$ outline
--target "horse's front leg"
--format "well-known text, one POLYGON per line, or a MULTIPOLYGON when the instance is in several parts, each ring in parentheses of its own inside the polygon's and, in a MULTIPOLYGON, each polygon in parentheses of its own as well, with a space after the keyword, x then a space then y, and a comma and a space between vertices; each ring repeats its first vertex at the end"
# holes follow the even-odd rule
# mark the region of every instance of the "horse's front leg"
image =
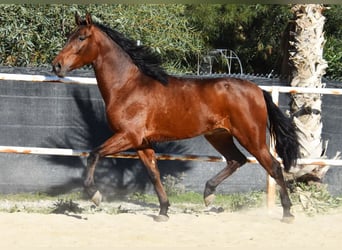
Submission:
POLYGON ((85 190, 91 199, 97 206, 101 203, 102 197, 101 193, 98 191, 95 185, 94 178, 94 174, 96 166, 100 158, 100 156, 96 149, 89 154, 89 155, 87 159, 87 168, 86 177, 84 181, 85 190))
POLYGON ((100 192, 96 187, 94 179, 94 175, 96 166, 100 158, 105 157, 103 156, 114 154, 126 150, 135 146, 129 138, 131 138, 127 134, 123 133, 117 133, 104 142, 100 147, 90 153, 87 160, 87 170, 86 177, 84 183, 85 189, 88 194, 93 202, 98 206, 101 202, 102 196, 100 192))
POLYGON ((159 222, 168 220, 168 214, 167 216, 168 209, 170 205, 168 198, 161 181, 160 177, 160 173, 157 164, 155 153, 153 149, 151 148, 146 148, 144 149, 138 150, 137 153, 147 169, 150 178, 158 197, 160 205, 160 210, 159 215, 154 218, 155 220, 159 222))

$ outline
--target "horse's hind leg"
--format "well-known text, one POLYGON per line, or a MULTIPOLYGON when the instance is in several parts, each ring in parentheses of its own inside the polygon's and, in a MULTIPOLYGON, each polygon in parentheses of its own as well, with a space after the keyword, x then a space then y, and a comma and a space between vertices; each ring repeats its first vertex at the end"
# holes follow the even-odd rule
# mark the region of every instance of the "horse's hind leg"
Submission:
POLYGON ((227 164, 227 166, 223 169, 216 175, 206 182, 204 193, 204 201, 206 206, 210 205, 213 201, 215 197, 214 192, 215 194, 216 187, 224 180, 237 170, 241 166, 246 163, 246 158, 239 150, 234 143, 233 138, 227 131, 223 130, 212 134, 208 134, 204 136, 211 144, 215 149, 225 157, 227 164))
POLYGON ((281 202, 283 209, 283 217, 282 221, 288 223, 293 221, 294 220, 294 216, 292 215, 290 211, 292 204, 288 194, 283 174, 282 169, 279 162, 275 159, 274 159, 272 155, 272 162, 273 160, 272 166, 272 170, 267 172, 269 172, 269 173, 275 180, 280 187, 280 191, 279 189, 281 202))
POLYGON ((266 146, 262 148, 256 153, 254 153, 254 155, 262 166, 263 166, 270 176, 275 179, 276 183, 279 185, 280 189, 279 188, 281 204, 283 208, 283 217, 282 221, 285 222, 292 222, 294 218, 290 211, 292 204, 289 197, 286 186, 282 171, 282 169, 279 162, 273 157, 266 146))
MULTIPOLYGON (((261 139, 256 136, 252 139, 248 140, 248 137, 243 137, 237 134, 237 138, 239 141, 251 154, 255 156, 258 161, 271 177, 273 177, 280 188, 280 196, 281 202, 283 209, 283 222, 291 222, 294 218, 290 211, 291 206, 292 206, 287 190, 281 167, 279 162, 274 158, 270 152, 265 140, 261 139)), ((247 131, 246 129, 243 131, 247 131)))
POLYGON ((155 221, 168 221, 168 214, 167 216, 168 209, 169 205, 170 207, 169 201, 167 197, 167 195, 163 187, 160 177, 160 173, 157 164, 157 162, 154 150, 151 148, 143 148, 145 149, 137 150, 137 152, 141 160, 144 164, 147 169, 150 179, 153 185, 158 197, 160 205, 160 209, 159 216, 155 217, 155 221))

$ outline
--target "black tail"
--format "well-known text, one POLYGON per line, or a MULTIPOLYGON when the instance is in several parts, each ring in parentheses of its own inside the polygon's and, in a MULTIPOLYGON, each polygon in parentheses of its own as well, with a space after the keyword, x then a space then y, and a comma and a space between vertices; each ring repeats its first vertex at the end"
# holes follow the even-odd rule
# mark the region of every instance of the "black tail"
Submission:
POLYGON ((295 165, 296 161, 299 156, 299 145, 294 125, 290 118, 286 117, 278 107, 274 103, 271 96, 267 91, 263 91, 268 113, 269 121, 269 125, 270 131, 272 135, 275 139, 275 147, 276 151, 280 158, 282 158, 284 167, 286 172, 290 171, 290 167, 295 165))

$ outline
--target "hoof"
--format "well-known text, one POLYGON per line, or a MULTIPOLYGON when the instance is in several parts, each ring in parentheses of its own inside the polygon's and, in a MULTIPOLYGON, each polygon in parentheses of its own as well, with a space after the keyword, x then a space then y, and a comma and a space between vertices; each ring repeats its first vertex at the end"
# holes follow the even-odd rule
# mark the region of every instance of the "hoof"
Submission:
POLYGON ((102 196, 100 192, 97 190, 94 195, 93 195, 91 199, 96 206, 99 206, 102 200, 102 196))
POLYGON ((285 223, 290 224, 294 222, 295 218, 292 214, 291 216, 287 216, 282 218, 281 222, 285 223))
POLYGON ((159 222, 164 222, 168 221, 169 217, 166 215, 159 215, 154 217, 154 221, 159 222))
POLYGON ((224 209, 221 207, 215 208, 217 207, 213 207, 209 209, 208 212, 216 213, 220 213, 224 212, 224 209))
POLYGON ((210 195, 204 198, 204 202, 206 206, 208 206, 212 204, 214 202, 215 198, 215 194, 210 194, 210 195))

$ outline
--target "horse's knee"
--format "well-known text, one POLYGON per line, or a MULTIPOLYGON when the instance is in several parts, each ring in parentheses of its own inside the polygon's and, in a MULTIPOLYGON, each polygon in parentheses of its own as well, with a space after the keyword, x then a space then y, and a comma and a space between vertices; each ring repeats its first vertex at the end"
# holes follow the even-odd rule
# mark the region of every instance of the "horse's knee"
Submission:
POLYGON ((93 165, 96 164, 96 163, 99 159, 100 156, 98 152, 97 151, 94 151, 90 152, 87 158, 87 166, 88 168, 93 165))
POLYGON ((87 187, 94 186, 94 174, 96 165, 100 157, 96 150, 92 152, 91 151, 87 159, 87 168, 86 177, 84 181, 84 186, 87 187))

